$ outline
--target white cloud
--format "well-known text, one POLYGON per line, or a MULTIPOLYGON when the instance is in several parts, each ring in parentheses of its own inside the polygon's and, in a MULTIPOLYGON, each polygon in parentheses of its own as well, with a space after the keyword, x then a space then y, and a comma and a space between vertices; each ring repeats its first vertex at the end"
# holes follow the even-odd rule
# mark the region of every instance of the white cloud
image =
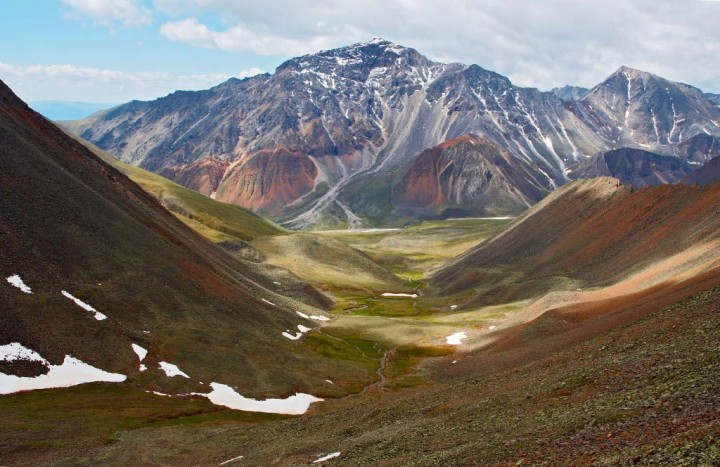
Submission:
POLYGON ((205 48, 214 48, 227 51, 252 53, 260 55, 298 55, 318 51, 331 46, 337 42, 333 37, 322 35, 301 40, 289 37, 285 37, 270 33, 257 33, 238 25, 221 32, 212 30, 192 17, 178 21, 165 22, 160 29, 161 34, 171 41, 184 43, 205 48))
POLYGON ((135 99, 147 100, 156 98, 178 90, 197 90, 212 87, 232 77, 243 78, 264 72, 256 67, 231 74, 220 73, 208 74, 177 75, 161 72, 142 72, 132 73, 109 69, 79 67, 72 65, 38 65, 20 66, 0 62, 0 78, 25 101, 52 100, 87 102, 123 102, 135 99))
POLYGON ((517 84, 547 88, 563 84, 594 85, 622 64, 650 71, 711 90, 720 91, 720 62, 714 59, 720 54, 720 30, 717 26, 718 2, 691 0, 628 0, 610 3, 593 0, 545 0, 541 2, 496 0, 450 0, 444 3, 431 0, 315 0, 311 3, 292 0, 267 0, 262 3, 238 0, 154 0, 156 10, 179 19, 164 23, 160 32, 168 39, 201 47, 268 55, 292 56, 344 45, 378 36, 414 48, 434 59, 477 64, 508 76, 517 84), (220 18, 228 28, 212 28, 197 19, 208 13, 220 18))
POLYGON ((100 25, 111 28, 117 25, 127 28, 142 26, 151 23, 153 18, 152 12, 141 4, 139 0, 61 0, 63 4, 70 8, 71 16, 84 17, 88 17, 100 25))

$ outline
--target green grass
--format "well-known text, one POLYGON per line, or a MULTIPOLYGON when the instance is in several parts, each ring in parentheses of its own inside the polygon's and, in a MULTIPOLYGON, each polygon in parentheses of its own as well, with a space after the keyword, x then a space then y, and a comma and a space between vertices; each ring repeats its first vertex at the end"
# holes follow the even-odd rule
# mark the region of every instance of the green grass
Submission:
POLYGON ((372 232, 352 231, 344 231, 316 232, 323 236, 329 236, 344 242, 366 253, 380 264, 388 268, 401 278, 419 280, 427 277, 448 261, 477 245, 503 230, 511 220, 490 220, 468 219, 458 220, 426 221, 397 230, 389 230, 372 232))
POLYGON ((401 280, 364 253, 343 242, 323 236, 303 233, 260 238, 251 244, 264 254, 268 263, 288 269, 301 278, 325 290, 385 291, 390 288, 404 288, 401 280))
POLYGON ((125 386, 108 384, 87 384, 69 388, 26 392, 0 397, 0 411, 3 415, 2 437, 0 437, 0 463, 23 464, 41 459, 75 458, 85 455, 87 450, 100 447, 117 441, 116 432, 126 430, 171 427, 188 427, 229 423, 256 423, 285 419, 289 416, 244 412, 225 409, 200 398, 172 398, 155 395, 125 386))

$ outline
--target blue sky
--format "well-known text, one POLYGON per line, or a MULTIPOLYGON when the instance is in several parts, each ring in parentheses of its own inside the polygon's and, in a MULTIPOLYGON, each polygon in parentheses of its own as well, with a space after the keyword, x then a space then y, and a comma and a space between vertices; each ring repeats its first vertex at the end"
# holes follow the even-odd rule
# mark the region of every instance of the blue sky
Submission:
POLYGON ((545 89, 566 84, 592 86, 623 64, 698 86, 708 92, 720 92, 720 27, 720 2, 697 0, 626 0, 610 3, 593 0, 450 0, 441 3, 434 0, 264 0, 1 0, 0 7, 0 76, 24 99, 114 103, 137 99, 153 99, 178 89, 205 89, 233 76, 242 77, 263 71, 272 72, 285 58, 380 37, 417 49, 435 60, 475 63, 510 77, 517 84, 545 89))

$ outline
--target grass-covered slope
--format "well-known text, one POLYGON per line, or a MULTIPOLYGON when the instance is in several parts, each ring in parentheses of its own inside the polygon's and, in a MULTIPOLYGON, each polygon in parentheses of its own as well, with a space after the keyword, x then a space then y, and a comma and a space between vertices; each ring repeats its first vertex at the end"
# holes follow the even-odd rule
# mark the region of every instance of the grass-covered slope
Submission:
MULTIPOLYGON (((78 462, 109 459, 118 464, 136 463, 140 452, 144 463, 163 464, 218 464, 242 455, 242 462, 251 465, 305 465, 332 451, 341 453, 332 463, 338 465, 639 465, 716 465, 720 460, 720 378, 720 289, 716 287, 650 314, 629 326, 621 327, 534 362, 501 367, 484 353, 462 358, 454 366, 448 357, 438 368, 432 385, 401 392, 370 393, 368 399, 340 400, 322 413, 285 421, 248 424, 211 423, 180 426, 146 420, 147 431, 134 429, 143 419, 138 416, 126 430, 117 434, 118 442, 83 452, 78 462)), ((28 417, 34 404, 29 395, 13 400, 19 417, 28 417)), ((15 454, 12 459, 32 460, 27 451, 15 454)))

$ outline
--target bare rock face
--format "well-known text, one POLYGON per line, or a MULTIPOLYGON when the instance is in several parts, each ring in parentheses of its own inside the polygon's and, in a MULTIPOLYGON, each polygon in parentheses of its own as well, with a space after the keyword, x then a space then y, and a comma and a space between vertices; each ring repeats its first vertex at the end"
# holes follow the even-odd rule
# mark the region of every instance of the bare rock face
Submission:
POLYGON ((472 135, 464 135, 422 152, 412 163, 394 190, 394 204, 399 212, 425 215, 446 213, 459 214, 503 214, 521 211, 538 201, 552 190, 547 178, 531 164, 516 158, 498 147, 486 138, 472 135))
POLYGON ((706 132, 717 135, 720 129, 720 121, 717 120, 719 108, 714 104, 698 89, 688 85, 667 80, 649 73, 622 66, 606 80, 589 91, 580 101, 576 111, 602 138, 618 147, 636 147, 662 154, 672 155, 675 147, 695 135, 706 132))
MULTIPOLYGON (((663 155, 683 157, 679 147, 700 133, 720 138, 720 108, 698 89, 624 66, 591 90, 569 87, 547 92, 513 86, 508 78, 475 65, 435 63, 414 50, 379 39, 292 59, 279 66, 273 75, 265 74, 242 80, 232 79, 206 91, 175 93, 151 102, 132 102, 67 126, 123 161, 166 175, 190 188, 269 213, 292 227, 308 227, 339 213, 354 225, 363 218, 394 215, 398 210, 383 207, 403 170, 423 151, 467 134, 482 136, 516 160, 534 167, 544 181, 530 185, 557 187, 566 183, 573 168, 597 152, 626 147, 644 149, 663 155), (306 158, 316 167, 314 173, 305 162, 301 173, 282 175, 306 158), (252 183, 247 176, 261 172, 274 178, 252 183), (365 196, 382 186, 386 192, 365 196), (271 163, 264 158, 278 158, 271 163)), ((527 190, 517 185, 519 207, 527 190)))
POLYGON ((710 185, 720 181, 720 157, 711 160, 701 167, 697 169, 686 177, 683 181, 683 183, 688 184, 710 185))
POLYGON ((258 152, 247 161, 230 168, 224 182, 220 184, 215 199, 236 204, 252 210, 273 213, 280 212, 282 208, 311 191, 318 171, 310 158, 297 151, 292 153, 284 148, 276 150, 263 150, 258 152))
POLYGON ((720 138, 706 133, 700 133, 678 144, 677 152, 679 156, 684 158, 691 164, 698 166, 704 164, 720 155, 720 138))
POLYGON ((693 166, 682 159, 671 156, 663 156, 646 151, 630 148, 622 148, 615 150, 598 153, 580 165, 573 174, 576 179, 586 178, 611 177, 620 180, 623 184, 632 186, 636 188, 658 185, 675 183, 680 181, 693 171, 693 166))

